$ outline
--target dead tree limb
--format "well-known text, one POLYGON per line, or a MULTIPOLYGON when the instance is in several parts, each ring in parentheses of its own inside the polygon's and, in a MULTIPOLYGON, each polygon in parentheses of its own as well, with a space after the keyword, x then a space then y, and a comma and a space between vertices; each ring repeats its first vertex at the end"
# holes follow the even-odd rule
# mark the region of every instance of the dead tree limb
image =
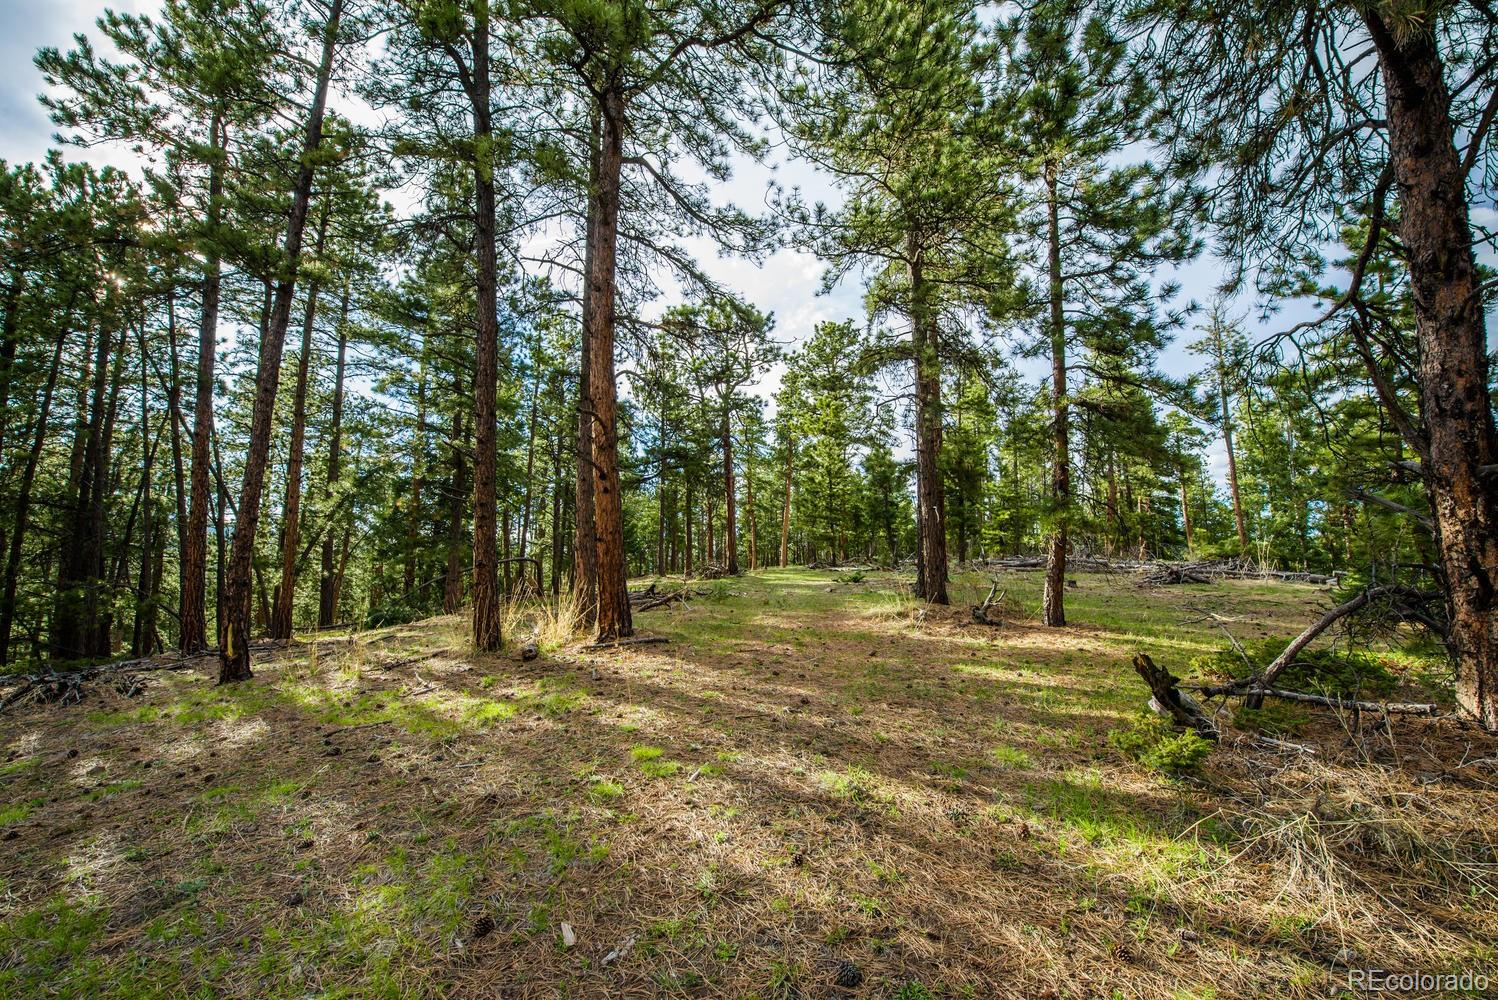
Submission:
POLYGON ((996 577, 988 594, 980 605, 973 607, 971 614, 973 623, 990 626, 1000 626, 1004 624, 1002 621, 991 618, 988 613, 990 608, 1003 601, 1005 594, 999 594, 995 596, 998 590, 998 581, 996 577))
POLYGON ((668 643, 669 639, 665 637, 655 636, 648 637, 627 637, 612 641, 590 643, 581 648, 588 649, 611 649, 629 646, 659 644, 668 643))
POLYGON ((1148 655, 1141 652, 1133 657, 1133 666, 1152 692, 1150 707, 1161 714, 1169 715, 1178 725, 1191 728, 1206 739, 1217 740, 1219 735, 1216 725, 1193 698, 1178 688, 1179 680, 1167 670, 1156 666, 1148 655))
POLYGON ((1203 688, 1201 693, 1207 697, 1248 693, 1247 706, 1253 708, 1262 707, 1262 694, 1258 689, 1272 688, 1274 681, 1283 670, 1295 662, 1297 656, 1313 641, 1335 623, 1369 604, 1372 600, 1398 588, 1381 587, 1364 590, 1351 599, 1330 609, 1295 638, 1287 646, 1262 672, 1226 684, 1203 688))
POLYGON ((1284 700, 1330 707, 1348 711, 1425 716, 1433 717, 1439 715, 1439 708, 1436 704, 1418 703, 1385 703, 1318 695, 1275 688, 1256 688, 1252 693, 1260 697, 1272 697, 1284 700))
POLYGON ((1433 523, 1430 518, 1407 506, 1396 502, 1388 498, 1360 489, 1354 489, 1350 494, 1353 499, 1365 501, 1395 512, 1408 516, 1428 532, 1432 532, 1434 528, 1433 523))

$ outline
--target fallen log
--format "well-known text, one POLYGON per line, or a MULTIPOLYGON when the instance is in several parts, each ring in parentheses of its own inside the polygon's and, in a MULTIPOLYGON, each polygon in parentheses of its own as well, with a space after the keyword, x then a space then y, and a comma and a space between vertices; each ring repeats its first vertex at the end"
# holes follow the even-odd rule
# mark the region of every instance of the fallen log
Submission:
POLYGON ((1201 689, 1204 697, 1247 694, 1247 706, 1256 709, 1262 706, 1262 694, 1251 690, 1272 688, 1275 680, 1283 670, 1295 662, 1296 657, 1313 641, 1333 624, 1368 605, 1373 599, 1396 590, 1390 586, 1366 589, 1349 600, 1330 609, 1301 633, 1260 673, 1225 684, 1201 689))
POLYGON ((632 604, 649 600, 657 595, 657 582, 653 582, 644 590, 630 591, 628 594, 629 600, 632 604))
POLYGON ((1190 584, 1207 584, 1212 581, 1207 574, 1194 568, 1188 564, 1164 564, 1142 576, 1139 581, 1139 586, 1160 586, 1190 584))

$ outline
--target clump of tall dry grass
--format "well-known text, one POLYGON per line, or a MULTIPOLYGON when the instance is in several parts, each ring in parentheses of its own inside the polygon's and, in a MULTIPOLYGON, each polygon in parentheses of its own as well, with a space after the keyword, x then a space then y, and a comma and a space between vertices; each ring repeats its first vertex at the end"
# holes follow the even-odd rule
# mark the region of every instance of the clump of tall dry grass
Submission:
POLYGON ((563 594, 555 598, 547 596, 514 600, 506 604, 502 627, 508 642, 534 642, 540 652, 552 652, 577 640, 584 625, 578 602, 572 594, 563 594))
POLYGON ((1324 914, 1341 939, 1356 945, 1396 930, 1406 940, 1456 947, 1456 939, 1426 909, 1434 906, 1452 915, 1490 913, 1498 902, 1498 845, 1489 816, 1473 810, 1470 790, 1412 783, 1409 773, 1397 768, 1350 766, 1306 755, 1280 770, 1257 775, 1261 801, 1232 820, 1241 837, 1237 857, 1260 868, 1278 903, 1298 912, 1324 914))

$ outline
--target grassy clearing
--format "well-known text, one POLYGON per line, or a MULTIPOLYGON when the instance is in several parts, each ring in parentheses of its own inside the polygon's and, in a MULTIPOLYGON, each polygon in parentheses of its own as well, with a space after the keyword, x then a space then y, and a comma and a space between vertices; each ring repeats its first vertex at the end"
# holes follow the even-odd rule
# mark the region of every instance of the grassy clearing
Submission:
MULTIPOLYGON (((314 637, 258 664, 254 682, 222 690, 200 677, 159 674, 139 700, 94 691, 80 708, 34 707, 0 717, 1 995, 135 997, 823 996, 1314 997, 1344 982, 1346 961, 1412 969, 1494 968, 1495 908, 1493 744, 1445 722, 1340 720, 1296 707, 1247 713, 1196 773, 1169 778, 1118 749, 1143 700, 1127 658, 1141 648, 1179 673, 1224 645, 1202 608, 1230 617, 1242 641, 1290 636, 1326 597, 1314 588, 1244 582, 1140 591, 1129 579, 1080 574, 1064 632, 1038 628, 1039 575, 1007 575, 1009 626, 991 630, 963 622, 987 581, 959 577, 952 611, 922 608, 891 575, 773 571, 716 584, 708 598, 639 616, 638 628, 670 637, 670 644, 596 653, 564 642, 569 613, 515 615, 511 631, 536 637, 541 658, 472 655, 459 617, 347 636, 314 637), (1316 750, 1315 755, 1260 741, 1259 733, 1316 750)), ((1422 684, 1433 666, 1415 656, 1387 657, 1399 683, 1422 684)))

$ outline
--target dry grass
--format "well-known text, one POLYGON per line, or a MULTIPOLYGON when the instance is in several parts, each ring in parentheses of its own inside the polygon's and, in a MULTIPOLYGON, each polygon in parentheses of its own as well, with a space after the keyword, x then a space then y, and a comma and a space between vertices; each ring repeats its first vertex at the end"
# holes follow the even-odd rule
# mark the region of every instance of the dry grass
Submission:
POLYGON ((258 664, 254 682, 223 690, 197 677, 161 677, 137 700, 99 691, 75 709, 34 707, 0 718, 0 836, 6 837, 0 944, 0 994, 11 996, 729 996, 1323 997, 1344 979, 1348 960, 1394 969, 1493 968, 1493 741, 1445 722, 1344 720, 1305 714, 1277 745, 1236 730, 1196 780, 1167 780, 1121 758, 1106 739, 1142 702, 1126 658, 1140 647, 1173 667, 1222 643, 1185 608, 1206 605, 1248 621, 1243 637, 1292 634, 1323 596, 1312 588, 1240 582, 1146 592, 1085 574, 1071 597, 1072 629, 1037 628, 1038 577, 1010 574, 1005 629, 964 622, 988 582, 960 579, 953 610, 924 608, 889 576, 838 584, 830 573, 777 571, 724 583, 707 598, 638 616, 637 627, 672 639, 668 645, 590 652, 571 642, 575 614, 543 603, 517 608, 506 625, 510 649, 535 640, 541 659, 472 655, 460 617, 302 643, 258 664))

